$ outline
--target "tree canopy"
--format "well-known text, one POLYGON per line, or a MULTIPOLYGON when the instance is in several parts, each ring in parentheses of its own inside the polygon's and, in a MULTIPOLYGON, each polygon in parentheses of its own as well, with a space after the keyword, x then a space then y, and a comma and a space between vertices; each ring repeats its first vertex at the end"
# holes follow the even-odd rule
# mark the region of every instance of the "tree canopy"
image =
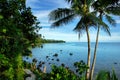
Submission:
POLYGON ((40 38, 37 32, 41 27, 38 26, 39 22, 38 22, 36 17, 32 14, 31 9, 32 8, 26 7, 25 1, 26 3, 26 0, 0 0, 0 79, 18 80, 23 80, 23 76, 24 72, 23 71, 22 56, 27 56, 31 54, 31 51, 32 47, 39 45, 38 38, 40 38))

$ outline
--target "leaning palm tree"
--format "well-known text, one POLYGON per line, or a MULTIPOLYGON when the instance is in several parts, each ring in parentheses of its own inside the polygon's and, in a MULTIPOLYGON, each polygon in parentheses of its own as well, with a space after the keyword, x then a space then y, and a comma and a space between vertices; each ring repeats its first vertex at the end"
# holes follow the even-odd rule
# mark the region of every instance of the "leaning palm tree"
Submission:
POLYGON ((90 10, 91 4, 95 1, 93 0, 65 0, 72 5, 71 6, 70 8, 59 8, 50 12, 49 17, 50 21, 52 21, 53 22, 52 27, 55 27, 53 28, 61 26, 65 24, 67 24, 77 17, 79 17, 79 21, 75 27, 74 30, 75 31, 79 32, 81 34, 82 32, 86 32, 87 36, 88 46, 88 51, 87 66, 89 67, 86 72, 86 79, 89 80, 90 72, 90 36, 89 29, 91 26, 95 26, 94 27, 98 24, 99 24, 105 27, 106 30, 108 30, 108 26, 104 23, 98 18, 92 13, 94 12, 90 12, 90 10))
MULTIPOLYGON (((102 0, 98 0, 93 4, 93 9, 94 7, 95 11, 99 13, 99 20, 100 18, 103 22, 103 18, 102 20, 103 17, 106 18, 107 22, 113 26, 115 26, 115 21, 112 17, 111 14, 116 15, 120 15, 120 6, 118 5, 118 1, 120 0, 112 0, 106 1, 102 0)), ((94 52, 94 56, 92 65, 91 70, 91 74, 90 78, 92 78, 89 80, 92 80, 93 76, 94 68, 95 68, 96 58, 97 48, 98 44, 99 34, 101 26, 99 24, 98 27, 96 39, 95 47, 94 52)), ((109 31, 107 31, 109 35, 111 35, 109 31)))

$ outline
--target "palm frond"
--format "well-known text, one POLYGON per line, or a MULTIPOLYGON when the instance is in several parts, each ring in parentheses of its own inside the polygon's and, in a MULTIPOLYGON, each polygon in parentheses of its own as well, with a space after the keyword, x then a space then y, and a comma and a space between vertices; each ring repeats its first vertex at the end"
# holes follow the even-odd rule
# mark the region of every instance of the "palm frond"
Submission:
POLYGON ((110 37, 111 35, 109 26, 100 19, 99 20, 98 26, 99 24, 101 26, 101 30, 102 28, 110 37))
POLYGON ((78 32, 78 38, 80 41, 80 38, 85 30, 85 25, 83 19, 84 21, 84 17, 82 17, 79 22, 78 22, 76 26, 73 30, 74 31, 78 32))
POLYGON ((69 15, 65 17, 54 22, 53 22, 52 26, 53 28, 56 27, 63 26, 61 25, 67 24, 73 20, 75 16, 75 14, 70 14, 72 15, 69 15))
POLYGON ((100 6, 98 7, 103 7, 106 8, 104 7, 111 6, 118 5, 119 0, 105 0, 107 1, 101 0, 96 0, 94 4, 94 8, 96 5, 96 7, 100 6))
POLYGON ((99 22, 98 17, 95 16, 95 12, 93 15, 93 13, 89 13, 88 16, 88 21, 89 19, 88 24, 89 25, 94 27, 95 25, 95 29, 96 27, 99 22))
POLYGON ((79 41, 80 40, 81 34, 79 31, 78 36, 79 41))
POLYGON ((98 12, 95 10, 91 12, 91 14, 96 15, 96 17, 98 12))
POLYGON ((85 30, 85 26, 86 26, 84 23, 84 17, 82 17, 79 22, 78 22, 76 26, 73 30, 78 32, 81 33, 83 29, 84 30, 85 30))
POLYGON ((114 5, 118 4, 119 0, 109 0, 103 1, 105 0, 98 0, 101 1, 102 4, 107 5, 114 5))
POLYGON ((97 24, 101 26, 101 30, 102 29, 110 36, 111 36, 110 29, 108 25, 101 20, 99 18, 99 24, 97 24))
POLYGON ((75 1, 73 0, 64 0, 67 2, 71 4, 75 1))
POLYGON ((87 7, 88 5, 90 7, 93 3, 95 0, 86 0, 87 7))
POLYGON ((120 6, 109 6, 111 7, 107 7, 106 10, 107 13, 115 15, 120 16, 120 6))
MULTIPOLYGON (((74 30, 80 32, 78 31, 85 30, 85 29, 88 24, 88 27, 92 27, 97 25, 98 24, 100 20, 94 15, 93 14, 89 14, 87 15, 82 17, 74 29, 74 30)), ((95 28, 96 28, 96 27, 95 26, 95 28)))
POLYGON ((117 25, 116 24, 116 21, 110 16, 109 15, 105 15, 106 18, 109 23, 113 26, 117 25))
POLYGON ((101 29, 103 29, 110 37, 111 35, 109 26, 106 25, 106 23, 105 26, 102 26, 101 29))
MULTIPOLYGON (((101 28, 109 35, 111 35, 110 31, 109 26, 97 17, 92 14, 89 14, 89 18, 91 22, 92 21, 91 25, 95 26, 96 29, 96 25, 98 25, 103 26, 101 28)), ((89 25, 90 25, 90 24, 89 23, 89 25)))
POLYGON ((70 9, 66 8, 59 8, 55 10, 54 9, 51 13, 50 11, 49 18, 49 20, 52 21, 56 21, 70 15, 74 14, 74 11, 70 9))

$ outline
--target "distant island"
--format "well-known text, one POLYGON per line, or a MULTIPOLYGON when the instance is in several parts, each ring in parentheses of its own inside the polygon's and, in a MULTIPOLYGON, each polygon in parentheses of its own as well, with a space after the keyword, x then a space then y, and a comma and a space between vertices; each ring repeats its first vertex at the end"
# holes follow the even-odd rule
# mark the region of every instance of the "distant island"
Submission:
POLYGON ((61 40, 48 39, 42 39, 42 43, 65 43, 65 41, 61 40))

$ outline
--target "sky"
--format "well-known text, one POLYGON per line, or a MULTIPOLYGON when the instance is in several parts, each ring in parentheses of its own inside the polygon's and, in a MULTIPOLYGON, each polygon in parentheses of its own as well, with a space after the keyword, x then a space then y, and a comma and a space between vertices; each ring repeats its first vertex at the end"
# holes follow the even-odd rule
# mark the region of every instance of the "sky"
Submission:
MULTIPOLYGON (((71 22, 67 25, 60 26, 59 28, 51 28, 51 23, 48 18, 48 14, 53 10, 57 9, 58 8, 69 8, 70 5, 69 4, 64 1, 66 0, 27 0, 26 5, 28 6, 26 7, 31 7, 31 8, 33 15, 35 15, 40 23, 40 25, 42 28, 39 32, 39 34, 42 34, 47 39, 63 40, 69 42, 87 42, 86 32, 85 34, 84 32, 80 38, 80 41, 78 38, 78 33, 73 31, 73 30, 76 25, 78 21, 78 18, 77 18, 71 22)), ((99 41, 102 42, 120 42, 120 17, 116 16, 112 17, 115 19, 117 24, 115 25, 117 26, 110 26, 111 36, 107 36, 109 35, 107 34, 102 30, 100 32, 99 41)), ((96 32, 97 30, 93 28, 90 28, 90 34, 91 42, 95 42, 96 34, 96 32)))

